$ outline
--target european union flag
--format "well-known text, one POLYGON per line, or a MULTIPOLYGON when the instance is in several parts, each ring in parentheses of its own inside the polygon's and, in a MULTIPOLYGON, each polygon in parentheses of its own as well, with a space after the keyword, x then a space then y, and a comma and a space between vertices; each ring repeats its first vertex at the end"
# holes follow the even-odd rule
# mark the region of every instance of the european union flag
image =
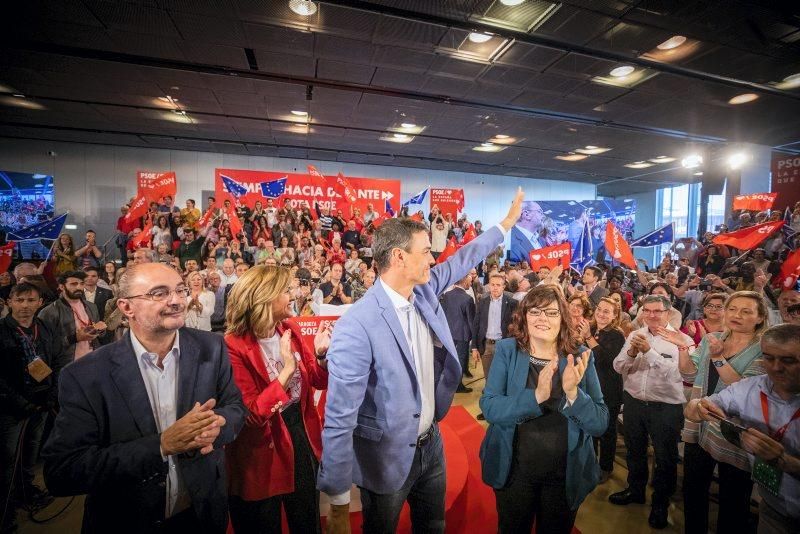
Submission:
POLYGON ((401 204, 403 206, 407 206, 411 204, 415 205, 423 203, 429 188, 426 188, 416 195, 407 201, 401 204))
POLYGON ((25 228, 12 232, 7 233, 8 239, 14 239, 19 241, 41 239, 56 240, 59 236, 66 221, 67 213, 58 217, 41 222, 25 228))
POLYGON ((247 188, 243 185, 235 180, 229 177, 224 175, 220 175, 223 184, 229 193, 237 199, 244 195, 246 195, 248 192, 247 188))
POLYGON ((588 219, 585 222, 581 235, 574 247, 570 264, 570 266, 581 272, 589 265, 593 262, 592 256, 593 250, 591 234, 588 219))
POLYGON ((385 199, 385 213, 391 217, 395 217, 395 213, 390 204, 389 199, 385 199))
POLYGON ((673 223, 669 223, 641 237, 630 244, 631 247, 649 247, 673 242, 674 238, 674 227, 673 223))
POLYGON ((284 194, 288 177, 284 177, 279 179, 267 182, 261 182, 262 196, 270 198, 275 198, 279 197, 284 194))

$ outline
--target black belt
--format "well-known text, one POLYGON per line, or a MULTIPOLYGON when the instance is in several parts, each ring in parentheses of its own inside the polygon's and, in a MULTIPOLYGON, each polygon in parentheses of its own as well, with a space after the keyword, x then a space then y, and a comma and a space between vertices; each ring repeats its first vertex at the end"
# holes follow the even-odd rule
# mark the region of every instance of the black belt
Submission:
POLYGON ((416 446, 419 447, 423 446, 433 437, 435 430, 435 422, 422 435, 418 436, 416 446))
POLYGON ((629 400, 644 406, 649 406, 658 407, 663 406, 667 407, 678 406, 682 406, 682 404, 675 404, 657 401, 644 401, 634 397, 626 391, 624 391, 624 397, 626 395, 629 400))
POLYGON ((498 342, 500 340, 488 339, 488 338, 485 340, 487 344, 494 344, 498 342))

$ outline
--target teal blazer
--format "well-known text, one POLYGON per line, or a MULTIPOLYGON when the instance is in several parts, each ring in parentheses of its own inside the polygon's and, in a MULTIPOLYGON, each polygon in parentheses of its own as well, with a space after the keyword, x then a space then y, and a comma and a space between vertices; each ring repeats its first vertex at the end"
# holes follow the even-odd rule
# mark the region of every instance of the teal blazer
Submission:
MULTIPOLYGON (((497 343, 487 383, 480 401, 480 407, 489 425, 480 450, 483 482, 494 488, 502 488, 506 484, 512 462, 514 440, 517 425, 529 419, 541 416, 542 412, 532 391, 526 387, 529 370, 529 355, 527 351, 519 350, 515 338, 506 338, 497 343)), ((608 410, 604 403, 600 385, 594 364, 594 358, 591 354, 583 379, 579 385, 577 398, 570 407, 565 398, 558 411, 568 419, 568 441, 566 487, 567 498, 572 510, 576 510, 588 494, 596 487, 599 477, 599 467, 593 447, 592 438, 601 436, 608 426, 608 410)), ((563 371, 567 358, 559 358, 559 370, 563 371)), ((582 346, 581 353, 587 349, 582 346)))

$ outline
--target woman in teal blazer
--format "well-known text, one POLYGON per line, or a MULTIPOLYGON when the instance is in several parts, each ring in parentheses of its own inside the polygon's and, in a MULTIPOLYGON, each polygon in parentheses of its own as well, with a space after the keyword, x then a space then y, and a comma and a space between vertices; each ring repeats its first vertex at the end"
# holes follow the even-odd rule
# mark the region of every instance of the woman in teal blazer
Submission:
POLYGON ((577 346, 566 303, 559 288, 552 286, 539 286, 529 292, 518 307, 510 329, 514 336, 497 343, 493 362, 480 404, 489 426, 481 450, 483 481, 495 489, 500 533, 530 533, 535 519, 538 532, 554 533, 571 531, 580 504, 596 485, 599 478, 599 469, 591 438, 602 436, 608 424, 608 411, 604 402, 591 351, 577 346))

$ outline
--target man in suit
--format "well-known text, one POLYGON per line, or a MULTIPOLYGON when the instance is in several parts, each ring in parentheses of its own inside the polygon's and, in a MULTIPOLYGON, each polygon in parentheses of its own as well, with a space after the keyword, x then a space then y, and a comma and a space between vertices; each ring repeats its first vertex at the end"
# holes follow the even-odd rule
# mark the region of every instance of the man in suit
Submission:
MULTIPOLYGON (((469 372, 469 348, 473 335, 472 330, 475 313, 475 302, 466 290, 471 287, 472 279, 471 273, 455 284, 452 289, 444 293, 441 298, 441 304, 445 314, 462 370, 464 376, 472 376, 469 372)), ((465 386, 460 381, 456 393, 465 393, 473 391, 465 386)))
POLYGON ((129 321, 130 333, 121 340, 101 348, 61 371, 59 399, 61 408, 44 451, 44 478, 52 494, 61 496, 86 494, 82 533, 204 532, 224 533, 227 526, 227 495, 223 446, 233 440, 242 426, 246 412, 238 389, 235 385, 222 336, 184 327, 188 290, 180 276, 170 267, 160 264, 144 264, 131 267, 120 277, 118 307, 129 321))
MULTIPOLYGON (((107 302, 113 298, 113 292, 109 289, 104 288, 97 285, 99 278, 99 268, 91 266, 83 270, 86 275, 84 282, 84 295, 86 302, 92 302, 95 306, 100 320, 104 320, 105 316, 105 310, 107 302)), ((113 332, 107 331, 98 338, 101 344, 106 344, 113 341, 113 332)))
POLYGON ((349 533, 349 495, 352 482, 360 487, 365 533, 395 533, 402 505, 408 500, 411 510, 412 527, 415 532, 443 533, 445 528, 445 477, 443 449, 436 422, 445 417, 461 378, 462 370, 444 312, 437 300, 446 288, 465 277, 478 262, 500 244, 519 216, 523 195, 520 188, 504 221, 466 245, 446 261, 433 267, 430 239, 424 224, 408 218, 389 219, 375 232, 373 246, 374 263, 379 271, 379 280, 337 323, 328 353, 329 384, 323 435, 323 453, 317 487, 331 497, 331 512, 328 518, 329 532, 349 533))
POLYGON ((609 290, 606 288, 601 286, 600 283, 603 273, 600 268, 593 266, 587 266, 584 270, 582 277, 582 286, 579 288, 586 294, 595 308, 602 298, 609 295, 609 290))
POLYGON ((522 212, 519 221, 511 230, 510 254, 510 259, 515 262, 524 261, 528 261, 530 251, 547 246, 546 241, 540 236, 540 232, 543 226, 544 216, 544 212, 538 203, 534 201, 523 201, 522 212))
POLYGON ((72 271, 61 274, 58 278, 59 290, 61 294, 59 298, 43 308, 39 313, 38 317, 50 331, 61 337, 66 348, 66 355, 70 361, 78 359, 89 353, 100 344, 99 337, 105 334, 106 326, 97 310, 95 304, 86 301, 84 290, 86 273, 82 271, 72 271))

